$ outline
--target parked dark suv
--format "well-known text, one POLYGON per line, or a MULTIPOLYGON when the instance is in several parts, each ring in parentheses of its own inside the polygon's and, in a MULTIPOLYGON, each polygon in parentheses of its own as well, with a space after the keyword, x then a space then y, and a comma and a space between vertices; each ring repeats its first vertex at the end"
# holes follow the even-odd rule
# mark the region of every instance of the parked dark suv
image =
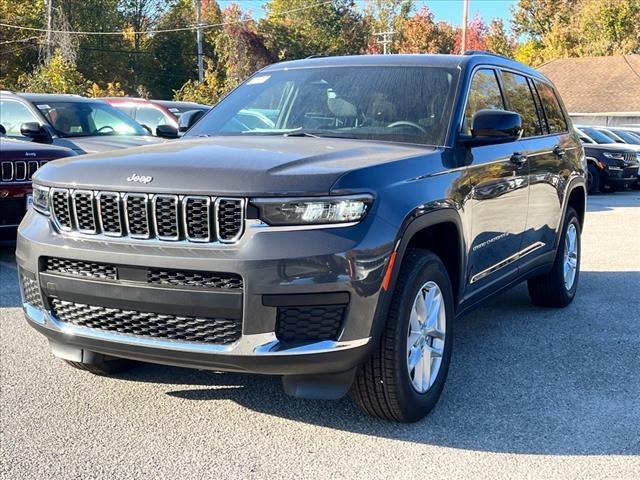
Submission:
POLYGON ((350 390, 357 404, 374 416, 401 421, 417 421, 434 406, 442 390, 450 363, 455 320, 490 296, 527 279, 532 300, 540 306, 563 307, 571 302, 577 290, 580 259, 580 236, 585 212, 586 176, 582 147, 551 83, 537 71, 498 56, 473 53, 465 56, 397 55, 318 58, 274 64, 258 72, 206 114, 183 138, 167 144, 59 161, 37 173, 33 210, 20 227, 17 253, 27 321, 49 339, 54 354, 74 366, 100 374, 115 372, 136 360, 196 368, 280 375, 287 393, 308 398, 339 398, 350 390), (250 128, 243 120, 260 114, 273 125, 250 128))

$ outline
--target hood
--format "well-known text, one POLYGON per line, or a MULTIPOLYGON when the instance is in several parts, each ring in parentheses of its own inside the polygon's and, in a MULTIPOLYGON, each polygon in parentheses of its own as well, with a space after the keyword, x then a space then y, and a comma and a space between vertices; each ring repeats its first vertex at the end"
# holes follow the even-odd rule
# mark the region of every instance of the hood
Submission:
POLYGON ((435 151, 433 147, 413 146, 344 139, 268 136, 245 137, 231 136, 194 139, 183 139, 153 146, 78 157, 74 160, 60 160, 47 165, 38 171, 35 180, 49 186, 73 186, 93 189, 146 192, 248 196, 253 195, 327 195, 335 181, 346 172, 374 165, 427 154, 435 151))
POLYGON ((95 153, 140 146, 156 144, 166 142, 161 138, 150 136, 97 136, 61 138, 56 141, 56 144, 73 149, 78 153, 95 153))
POLYGON ((627 144, 615 143, 609 144, 583 144, 583 146, 586 151, 590 149, 601 151, 612 151, 624 153, 640 152, 640 145, 627 144))

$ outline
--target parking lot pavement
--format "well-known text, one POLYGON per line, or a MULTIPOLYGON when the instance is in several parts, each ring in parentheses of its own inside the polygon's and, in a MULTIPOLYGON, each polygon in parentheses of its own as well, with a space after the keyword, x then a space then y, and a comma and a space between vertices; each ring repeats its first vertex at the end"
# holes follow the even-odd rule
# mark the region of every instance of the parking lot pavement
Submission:
POLYGON ((0 477, 5 478, 377 478, 639 478, 640 465, 640 193, 630 192, 590 197, 584 237, 579 294, 571 306, 563 310, 540 309, 530 305, 525 285, 499 296, 457 324, 453 363, 442 399, 430 416, 417 424, 403 425, 373 420, 360 413, 347 398, 337 402, 303 401, 285 397, 277 378, 195 371, 146 364, 119 378, 100 378, 68 367, 50 356, 45 340, 25 324, 21 312, 11 249, 0 251, 0 402, 1 414, 0 477))

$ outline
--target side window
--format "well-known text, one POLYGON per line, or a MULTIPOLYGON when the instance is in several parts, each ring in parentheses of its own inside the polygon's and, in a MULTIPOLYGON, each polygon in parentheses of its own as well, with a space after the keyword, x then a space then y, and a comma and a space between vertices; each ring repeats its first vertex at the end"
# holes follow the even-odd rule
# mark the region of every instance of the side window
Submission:
POLYGON ((472 80, 466 106, 463 125, 462 132, 466 134, 471 134, 471 124, 473 116, 477 111, 484 109, 504 109, 504 105, 495 71, 491 69, 482 69, 475 72, 472 80))
POLYGON ((2 124, 5 129, 8 136, 21 136, 20 129, 22 123, 31 122, 35 122, 40 123, 31 111, 24 105, 18 102, 11 100, 2 100, 0 103, 0 124, 2 124))
POLYGON ((557 98, 552 88, 546 84, 538 81, 535 81, 536 88, 540 96, 550 133, 556 133, 565 132, 567 129, 567 124, 563 113, 557 98))
POLYGON ((155 132, 155 128, 159 125, 165 125, 167 122, 164 115, 162 111, 152 107, 138 107, 135 118, 137 122, 148 127, 155 132))
POLYGON ((502 74, 504 93, 509 110, 519 113, 523 120, 523 137, 530 137, 542 134, 542 129, 538 115, 534 98, 528 84, 526 77, 510 72, 503 71, 502 74))

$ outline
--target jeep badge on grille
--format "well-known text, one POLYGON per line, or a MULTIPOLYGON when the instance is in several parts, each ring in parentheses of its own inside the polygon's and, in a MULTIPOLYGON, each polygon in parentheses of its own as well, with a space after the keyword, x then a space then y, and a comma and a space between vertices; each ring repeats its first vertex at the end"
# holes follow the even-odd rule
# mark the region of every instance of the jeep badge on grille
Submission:
POLYGON ((134 182, 146 184, 152 182, 153 178, 152 176, 147 176, 139 175, 135 173, 125 179, 129 182, 134 182))

